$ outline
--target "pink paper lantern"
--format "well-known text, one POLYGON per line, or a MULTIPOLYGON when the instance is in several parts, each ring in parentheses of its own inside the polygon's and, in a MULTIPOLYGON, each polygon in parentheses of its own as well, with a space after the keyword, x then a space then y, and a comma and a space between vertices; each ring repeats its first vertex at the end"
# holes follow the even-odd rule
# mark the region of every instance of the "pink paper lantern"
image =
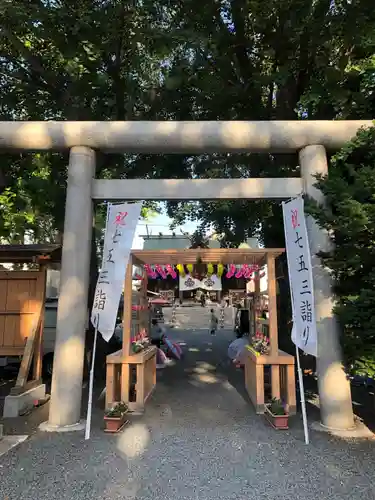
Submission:
POLYGON ((251 272, 252 272, 248 265, 246 264, 244 264, 242 270, 243 268, 243 275, 245 279, 249 279, 251 276, 251 272))
POLYGON ((233 277, 236 271, 236 266, 233 264, 232 263, 229 267, 229 268, 226 274, 226 279, 227 277, 229 279, 233 277))
POLYGON ((166 279, 167 278, 167 274, 164 269, 160 265, 156 265, 155 268, 156 270, 162 278, 162 279, 166 279))
POLYGON ((169 274, 172 278, 172 279, 176 279, 177 278, 177 274, 173 267, 169 264, 167 266, 166 264, 166 269, 169 274))
POLYGON ((238 279, 242 278, 242 277, 244 273, 244 270, 242 265, 241 268, 237 271, 235 275, 236 279, 238 279))
POLYGON ((152 270, 151 266, 148 264, 147 263, 144 267, 146 271, 149 278, 155 279, 157 277, 157 273, 156 272, 152 270))

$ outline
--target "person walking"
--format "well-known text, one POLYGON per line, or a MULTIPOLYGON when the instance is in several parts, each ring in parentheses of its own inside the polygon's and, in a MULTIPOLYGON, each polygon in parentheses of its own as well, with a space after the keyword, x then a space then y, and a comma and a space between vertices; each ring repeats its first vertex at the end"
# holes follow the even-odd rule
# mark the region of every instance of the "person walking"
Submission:
POLYGON ((204 293, 203 292, 200 299, 201 303, 201 306, 204 307, 205 307, 206 303, 206 297, 204 293))
POLYGON ((211 335, 215 335, 218 327, 218 319, 214 311, 214 309, 211 309, 210 312, 210 333, 211 335))
POLYGON ((249 344, 248 338, 244 337, 242 333, 238 332, 236 336, 236 340, 232 341, 228 348, 228 357, 235 366, 239 368, 239 367, 244 366, 245 359, 246 353, 246 348, 249 344))

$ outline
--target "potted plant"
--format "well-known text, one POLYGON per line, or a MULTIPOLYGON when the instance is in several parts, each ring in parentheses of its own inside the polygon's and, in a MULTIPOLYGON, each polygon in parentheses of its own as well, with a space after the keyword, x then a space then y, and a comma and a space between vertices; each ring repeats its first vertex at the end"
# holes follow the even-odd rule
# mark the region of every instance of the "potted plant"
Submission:
POLYGON ((105 411, 104 419, 106 426, 106 432, 110 432, 114 433, 119 431, 122 426, 126 423, 126 415, 128 412, 128 407, 126 403, 122 402, 118 402, 113 404, 111 408, 105 411))
POLYGON ((275 429, 288 429, 288 421, 289 415, 284 406, 281 400, 273 398, 270 403, 265 405, 265 415, 267 419, 275 429))

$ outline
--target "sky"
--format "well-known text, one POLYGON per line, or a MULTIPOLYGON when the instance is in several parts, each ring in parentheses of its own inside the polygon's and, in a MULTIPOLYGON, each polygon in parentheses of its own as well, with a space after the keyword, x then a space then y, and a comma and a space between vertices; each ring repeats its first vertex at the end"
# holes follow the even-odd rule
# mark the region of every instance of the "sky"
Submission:
POLYGON ((149 222, 143 221, 138 223, 135 236, 133 242, 132 249, 143 249, 143 239, 140 235, 146 235, 147 231, 146 226, 148 226, 148 230, 150 235, 156 235, 160 233, 160 232, 165 235, 175 233, 180 235, 181 230, 185 232, 191 233, 195 231, 198 225, 194 222, 190 222, 178 227, 172 231, 169 226, 173 221, 164 213, 152 218, 149 222))

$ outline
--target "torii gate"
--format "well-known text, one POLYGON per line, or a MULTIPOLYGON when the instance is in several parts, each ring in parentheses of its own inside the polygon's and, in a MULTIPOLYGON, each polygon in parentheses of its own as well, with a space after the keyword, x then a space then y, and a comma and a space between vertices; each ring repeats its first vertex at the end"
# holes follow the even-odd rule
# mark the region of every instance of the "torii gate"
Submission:
MULTIPOLYGON (((57 431, 81 429, 80 419, 90 257, 93 200, 131 200, 268 199, 284 199, 305 193, 321 203, 325 202, 322 193, 313 186, 316 174, 328 174, 326 150, 337 150, 354 137, 360 128, 373 126, 371 120, 359 121, 240 121, 222 122, 218 121, 162 122, 0 122, 0 148, 13 151, 70 150, 61 273, 61 282, 49 420, 46 428, 57 431), (269 152, 278 153, 298 151, 301 171, 301 178, 279 178, 166 180, 105 180, 95 179, 95 150, 111 153, 182 153, 188 154, 269 152)), ((318 331, 318 369, 321 415, 322 424, 331 428, 348 429, 354 426, 349 382, 342 367, 337 323, 332 313, 331 283, 329 273, 322 267, 316 253, 329 247, 329 237, 318 228, 314 220, 309 217, 307 222, 312 257, 316 314, 318 331)))

